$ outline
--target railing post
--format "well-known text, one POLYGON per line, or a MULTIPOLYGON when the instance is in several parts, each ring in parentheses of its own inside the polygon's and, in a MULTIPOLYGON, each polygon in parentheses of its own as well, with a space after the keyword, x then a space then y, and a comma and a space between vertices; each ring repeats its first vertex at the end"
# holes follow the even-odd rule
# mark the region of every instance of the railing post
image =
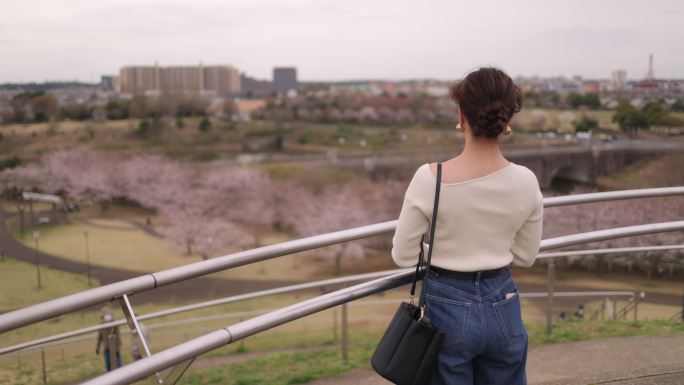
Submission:
POLYGON ((43 384, 46 385, 47 385, 47 381, 46 368, 45 357, 44 350, 45 349, 41 348, 41 360, 43 384))
POLYGON ((344 364, 347 365, 348 363, 348 347, 349 343, 348 326, 348 304, 345 302, 342 306, 342 356, 344 364))
MULTIPOLYGON (((141 328, 139 322, 130 302, 128 295, 124 294, 119 300, 123 312, 130 330, 135 337, 138 347, 142 346, 146 356, 147 357, 151 356, 151 352, 141 328)), ((155 375, 156 382, 159 384, 163 384, 164 382, 160 374, 158 371, 155 375)), ((113 361, 114 354, 110 353, 110 361, 113 361)), ((187 368, 186 366, 182 371, 179 376, 183 374, 187 368)), ((110 367, 115 369, 114 363, 110 363, 110 367)), ((193 362, 191 360, 188 366, 193 362)))
MULTIPOLYGON (((246 339, 242 339, 240 342, 239 349, 240 352, 244 352, 246 351, 245 340, 246 339)), ((245 318, 241 317, 239 318, 239 322, 243 322, 245 318)), ((186 340, 190 339, 186 337, 185 340, 186 340)))
POLYGON ((546 332, 550 335, 552 331, 552 325, 553 321, 552 319, 553 303, 553 299, 555 275, 555 264, 553 260, 548 262, 548 269, 547 273, 548 279, 548 287, 546 316, 547 320, 547 325, 546 332))
POLYGON ((146 356, 151 356, 151 352, 143 335, 140 326, 128 297, 125 293, 120 299, 120 304, 128 325, 131 332, 135 338, 137 344, 143 348, 142 349, 146 356))
POLYGON ((333 330, 333 341, 336 342, 338 341, 338 335, 337 328, 338 330, 337 321, 337 308, 333 308, 332 312, 333 324, 332 326, 333 330))
MULTIPOLYGON (((639 297, 640 297, 638 293, 635 293, 634 300, 633 320, 633 321, 637 321, 638 319, 638 315, 637 310, 638 312, 639 297)), ((626 316, 625 317, 626 319, 626 316)))

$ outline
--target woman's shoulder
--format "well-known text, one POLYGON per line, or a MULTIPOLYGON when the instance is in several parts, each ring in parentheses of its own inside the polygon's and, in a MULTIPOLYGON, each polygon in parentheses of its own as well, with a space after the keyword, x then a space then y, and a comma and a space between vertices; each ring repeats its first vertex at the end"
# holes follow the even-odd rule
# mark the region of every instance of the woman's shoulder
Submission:
POLYGON ((531 170, 525 166, 515 163, 511 162, 512 170, 514 170, 515 177, 519 177, 524 178, 524 180, 529 182, 533 182, 538 185, 538 179, 535 173, 531 170))
POLYGON ((430 164, 426 163, 417 168, 410 182, 407 190, 407 194, 415 197, 420 196, 428 196, 434 193, 435 177, 430 169, 430 164))

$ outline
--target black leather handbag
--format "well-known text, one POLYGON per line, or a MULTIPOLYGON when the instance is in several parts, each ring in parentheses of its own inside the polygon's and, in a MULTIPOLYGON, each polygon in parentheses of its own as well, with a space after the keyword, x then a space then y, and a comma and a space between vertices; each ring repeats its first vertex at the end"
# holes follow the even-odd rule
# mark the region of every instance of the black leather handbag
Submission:
POLYGON ((425 266, 424 272, 429 271, 434 244, 434 238, 441 183, 441 163, 438 163, 434 204, 430 233, 428 254, 427 259, 424 263, 423 237, 420 243, 420 253, 410 292, 411 303, 402 302, 379 343, 371 359, 371 365, 376 372, 386 379, 397 385, 423 385, 428 384, 437 367, 438 357, 444 334, 432 326, 429 319, 425 315, 425 284, 423 283, 417 307, 413 302, 417 281, 423 265, 425 266))

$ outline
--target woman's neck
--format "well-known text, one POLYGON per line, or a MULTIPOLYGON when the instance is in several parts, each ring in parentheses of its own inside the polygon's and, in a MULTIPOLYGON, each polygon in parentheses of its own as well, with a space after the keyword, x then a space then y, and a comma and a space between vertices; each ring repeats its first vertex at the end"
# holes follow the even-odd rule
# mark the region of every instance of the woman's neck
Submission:
POLYGON ((465 145, 463 150, 459 156, 466 160, 471 160, 488 164, 499 163, 505 160, 501 152, 499 144, 496 139, 489 139, 481 138, 477 139, 467 136, 465 141, 465 145))

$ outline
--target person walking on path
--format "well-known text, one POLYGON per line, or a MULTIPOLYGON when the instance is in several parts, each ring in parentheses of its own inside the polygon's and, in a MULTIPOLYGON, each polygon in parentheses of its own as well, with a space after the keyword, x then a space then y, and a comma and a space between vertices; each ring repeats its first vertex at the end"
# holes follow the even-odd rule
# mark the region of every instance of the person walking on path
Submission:
MULTIPOLYGON (((537 257, 542 233, 543 199, 537 178, 528 168, 508 161, 502 155, 498 141, 499 135, 510 133, 509 123, 514 114, 520 111, 522 104, 522 93, 507 74, 497 68, 482 68, 469 74, 449 91, 459 110, 459 131, 465 136, 465 146, 461 154, 442 163, 442 180, 432 257, 432 267, 425 275, 426 304, 425 311, 433 326, 446 334, 438 358, 438 365, 430 385, 458 385, 463 384, 512 385, 526 384, 525 366, 527 357, 528 337, 521 318, 519 293, 510 271, 511 265, 530 267, 537 257)), ((421 238, 430 228, 435 192, 437 164, 425 164, 417 169, 407 190, 393 239, 392 258, 401 268, 416 265, 419 253, 421 238)))
MULTIPOLYGON (((120 350, 121 346, 121 339, 118 325, 99 330, 96 348, 96 354, 99 354, 101 344, 103 345, 105 366, 108 372, 112 370, 112 368, 118 368, 122 366, 120 350)), ((103 323, 108 323, 113 321, 113 316, 109 308, 103 308, 101 318, 103 323)))

